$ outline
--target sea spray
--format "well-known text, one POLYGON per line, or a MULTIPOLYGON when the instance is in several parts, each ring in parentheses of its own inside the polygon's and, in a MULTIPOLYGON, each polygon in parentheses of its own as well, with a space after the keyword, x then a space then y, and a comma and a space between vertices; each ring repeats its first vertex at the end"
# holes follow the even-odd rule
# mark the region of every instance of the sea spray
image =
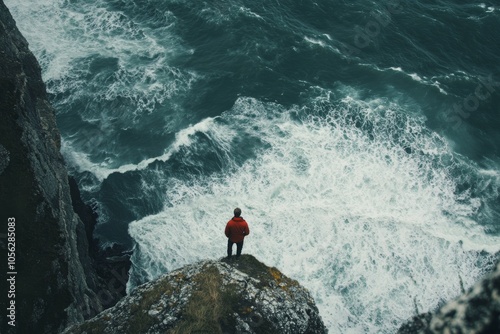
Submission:
MULTIPOLYGON (((429 132, 420 120, 392 108, 402 108, 396 104, 389 104, 378 101, 363 102, 350 97, 328 110, 324 96, 312 98, 309 112, 296 108, 286 109, 272 103, 264 103, 248 98, 240 98, 233 108, 203 130, 207 137, 215 138, 211 133, 225 133, 224 142, 260 137, 265 143, 257 155, 239 165, 236 161, 227 172, 187 179, 166 178, 168 192, 163 211, 132 223, 129 230, 140 249, 133 258, 136 270, 132 273, 136 282, 152 279, 163 273, 204 258, 218 258, 224 255, 225 238, 222 232, 232 207, 243 206, 243 215, 250 224, 253 233, 245 242, 245 251, 287 272, 311 290, 330 329, 336 331, 392 332, 403 321, 411 316, 416 304, 422 310, 432 309, 443 299, 450 299, 461 290, 460 276, 468 287, 487 269, 490 258, 479 253, 488 243, 493 250, 499 238, 484 236, 483 229, 468 218, 478 209, 479 202, 466 193, 456 193, 456 183, 449 171, 459 167, 445 141, 429 132)), ((197 141, 192 141, 183 158, 196 160, 189 152, 196 152, 197 141)), ((238 152, 231 152, 220 159, 232 159, 238 152)))

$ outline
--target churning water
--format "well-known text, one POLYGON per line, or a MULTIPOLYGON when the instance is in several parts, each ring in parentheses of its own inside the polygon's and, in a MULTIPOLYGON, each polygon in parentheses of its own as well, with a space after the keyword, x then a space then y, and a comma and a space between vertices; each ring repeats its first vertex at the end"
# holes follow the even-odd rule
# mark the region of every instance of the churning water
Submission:
POLYGON ((500 129, 500 49, 500 7, 486 3, 407 1, 374 2, 217 0, 209 2, 176 0, 10 1, 5 1, 40 62, 63 139, 63 153, 72 174, 77 178, 86 201, 97 206, 99 213, 98 235, 104 245, 116 242, 135 248, 130 288, 180 266, 203 259, 223 257, 226 244, 223 230, 235 206, 241 207, 251 230, 243 250, 296 279, 311 291, 331 333, 392 333, 417 311, 431 310, 471 285, 493 265, 494 255, 500 248, 499 160, 500 129))

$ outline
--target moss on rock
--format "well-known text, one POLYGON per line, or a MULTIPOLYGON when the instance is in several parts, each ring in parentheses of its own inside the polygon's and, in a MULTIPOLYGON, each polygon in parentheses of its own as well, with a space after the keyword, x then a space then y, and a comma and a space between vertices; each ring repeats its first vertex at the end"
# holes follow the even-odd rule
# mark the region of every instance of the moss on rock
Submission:
POLYGON ((243 255, 239 260, 204 261, 181 268, 137 288, 133 292, 114 307, 103 312, 95 318, 67 330, 66 333, 103 333, 219 333, 327 333, 317 309, 308 291, 297 282, 283 275, 278 269, 268 267, 250 255, 243 255))

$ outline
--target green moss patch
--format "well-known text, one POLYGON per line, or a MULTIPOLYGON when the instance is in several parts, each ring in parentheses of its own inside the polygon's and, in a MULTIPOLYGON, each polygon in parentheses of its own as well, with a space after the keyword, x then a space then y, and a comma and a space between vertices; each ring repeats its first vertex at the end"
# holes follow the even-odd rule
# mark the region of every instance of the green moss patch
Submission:
POLYGON ((217 268, 212 266, 206 266, 201 272, 194 277, 195 286, 194 291, 187 304, 184 312, 181 316, 181 321, 172 329, 168 333, 174 334, 187 333, 214 333, 212 334, 223 333, 219 323, 227 312, 227 308, 223 302, 223 298, 221 289, 222 283, 222 279, 217 268))

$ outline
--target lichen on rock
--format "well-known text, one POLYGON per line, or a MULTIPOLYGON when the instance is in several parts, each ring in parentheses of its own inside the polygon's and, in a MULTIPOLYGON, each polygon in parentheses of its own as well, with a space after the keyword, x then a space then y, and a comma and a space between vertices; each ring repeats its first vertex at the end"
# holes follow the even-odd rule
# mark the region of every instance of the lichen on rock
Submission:
POLYGON ((278 269, 268 267, 250 255, 244 255, 236 260, 207 260, 183 267, 138 287, 116 305, 84 323, 69 328, 65 333, 200 333, 327 333, 312 297, 298 282, 283 275, 278 269))
POLYGON ((398 334, 426 333, 424 334, 438 333, 500 333, 500 262, 496 265, 496 270, 486 276, 458 298, 447 303, 433 313, 427 313, 419 315, 406 323, 399 329, 398 334))

